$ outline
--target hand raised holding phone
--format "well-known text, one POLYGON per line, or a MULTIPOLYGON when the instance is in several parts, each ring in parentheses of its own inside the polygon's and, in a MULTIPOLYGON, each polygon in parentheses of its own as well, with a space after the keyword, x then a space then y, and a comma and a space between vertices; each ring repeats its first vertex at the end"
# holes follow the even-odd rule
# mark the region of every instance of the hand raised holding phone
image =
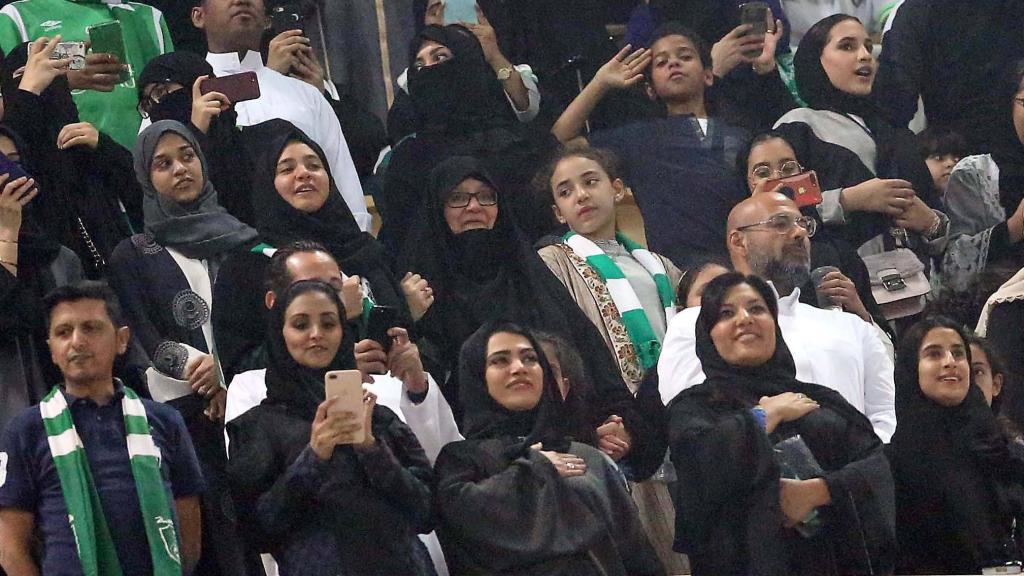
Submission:
POLYGON ((67 74, 71 59, 50 59, 61 39, 61 35, 51 38, 42 37, 29 44, 28 57, 19 85, 20 89, 39 95, 58 77, 67 74))
POLYGON ((229 109, 232 103, 228 97, 219 92, 213 91, 203 94, 201 88, 203 81, 209 78, 208 74, 197 78, 192 87, 192 100, 191 123, 204 133, 208 132, 213 117, 217 116, 229 109))

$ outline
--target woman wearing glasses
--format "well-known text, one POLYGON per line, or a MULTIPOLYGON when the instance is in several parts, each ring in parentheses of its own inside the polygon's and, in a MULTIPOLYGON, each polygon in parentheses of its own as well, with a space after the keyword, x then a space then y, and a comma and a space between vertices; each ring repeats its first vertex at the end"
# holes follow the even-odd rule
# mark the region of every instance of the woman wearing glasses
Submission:
MULTIPOLYGON (((822 290, 842 306, 845 311, 855 314, 871 324, 884 325, 884 317, 871 292, 870 278, 866 266, 856 251, 856 247, 849 243, 835 227, 826 225, 823 221, 827 216, 827 209, 822 204, 800 208, 803 214, 816 220, 818 231, 811 239, 811 270, 830 265, 838 269, 825 275, 821 284, 822 290)), ((769 131, 754 137, 746 154, 741 154, 738 159, 739 169, 743 171, 748 189, 754 194, 764 192, 770 180, 786 178, 803 173, 805 169, 798 160, 794 148, 781 132, 769 131)), ((812 305, 818 305, 814 282, 808 282, 801 290, 801 302, 812 305)))
MULTIPOLYGON (((432 375, 448 375, 441 388, 461 425, 462 408, 457 366, 460 349, 466 339, 486 321, 501 319, 568 337, 582 355, 585 368, 592 381, 592 393, 588 399, 593 430, 615 415, 623 433, 622 458, 638 458, 651 443, 643 441, 652 428, 647 419, 638 416, 633 399, 599 333, 511 222, 506 198, 479 160, 469 157, 454 157, 440 163, 431 174, 419 225, 410 232, 410 241, 399 268, 414 275, 416 282, 403 282, 426 367, 432 375)), ((650 457, 660 461, 661 453, 650 457)))

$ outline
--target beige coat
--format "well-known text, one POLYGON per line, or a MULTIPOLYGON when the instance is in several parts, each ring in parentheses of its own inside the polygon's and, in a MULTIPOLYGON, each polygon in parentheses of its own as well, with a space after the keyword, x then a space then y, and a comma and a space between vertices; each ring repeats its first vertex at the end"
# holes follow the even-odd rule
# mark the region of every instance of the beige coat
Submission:
MULTIPOLYGON (((642 374, 637 375, 638 368, 631 369, 624 365, 622 351, 616 351, 614 344, 606 324, 602 318, 600 305, 584 279, 569 259, 562 247, 552 244, 539 250, 539 255, 548 267, 567 289, 580 308, 598 330, 619 366, 624 379, 634 393, 639 385, 642 374)), ((669 281, 673 287, 677 286, 683 273, 665 257, 654 254, 664 265, 669 281)))

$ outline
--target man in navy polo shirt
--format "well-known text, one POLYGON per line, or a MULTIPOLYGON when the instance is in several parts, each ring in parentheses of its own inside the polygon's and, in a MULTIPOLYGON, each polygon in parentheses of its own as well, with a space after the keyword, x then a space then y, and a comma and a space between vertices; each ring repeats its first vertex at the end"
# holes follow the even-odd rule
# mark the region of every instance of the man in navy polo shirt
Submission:
POLYGON ((122 574, 126 576, 190 574, 200 554, 199 494, 203 486, 198 462, 182 418, 173 408, 141 399, 112 376, 115 357, 125 351, 130 337, 115 295, 105 283, 83 282, 55 289, 45 300, 49 323, 48 342, 53 359, 66 379, 38 405, 27 409, 10 422, 0 442, 0 563, 7 574, 38 575, 122 574), (33 532, 37 529, 43 540, 42 559, 32 556, 33 532))

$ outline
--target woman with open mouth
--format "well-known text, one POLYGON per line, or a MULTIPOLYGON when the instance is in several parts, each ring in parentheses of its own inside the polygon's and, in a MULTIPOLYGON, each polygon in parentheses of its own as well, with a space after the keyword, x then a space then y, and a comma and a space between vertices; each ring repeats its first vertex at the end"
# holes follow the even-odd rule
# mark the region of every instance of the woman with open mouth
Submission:
POLYGON ((1021 496, 1024 482, 1024 462, 1012 453, 982 392, 972 374, 972 352, 969 338, 957 323, 939 316, 920 321, 904 335, 896 365, 896 410, 899 423, 888 452, 896 484, 896 519, 900 553, 897 565, 898 574, 976 574, 987 568, 1002 567, 1020 562, 1022 557, 1014 539, 1015 529, 1024 515, 1024 501, 1021 496))
POLYGON ((938 210, 940 200, 924 160, 919 157, 914 134, 906 128, 892 126, 870 98, 878 62, 872 54, 873 42, 861 22, 853 16, 837 14, 819 21, 804 35, 794 60, 795 77, 800 94, 809 107, 792 110, 779 119, 775 127, 792 143, 803 167, 821 174, 824 201, 818 209, 826 225, 838 227, 856 248, 868 243, 861 251, 862 255, 880 253, 900 246, 911 248, 926 265, 930 255, 942 254, 949 220, 938 210))

